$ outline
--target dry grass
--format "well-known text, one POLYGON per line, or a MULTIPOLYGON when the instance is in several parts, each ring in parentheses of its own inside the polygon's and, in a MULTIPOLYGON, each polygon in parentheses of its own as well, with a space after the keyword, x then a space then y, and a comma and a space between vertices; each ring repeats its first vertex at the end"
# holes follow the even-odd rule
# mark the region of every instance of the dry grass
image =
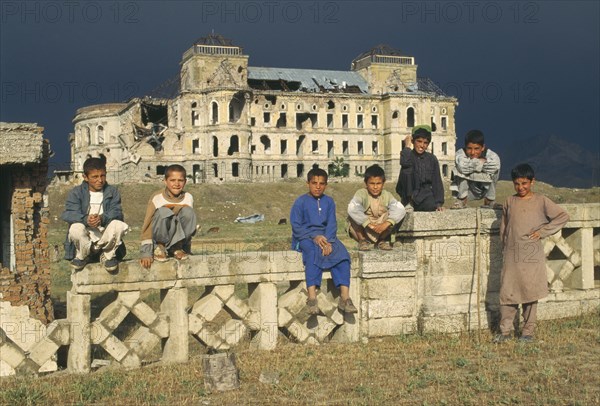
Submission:
MULTIPOLYGON (((285 342, 274 351, 268 352, 251 350, 246 342, 235 348, 242 384, 239 390, 221 393, 209 393, 204 387, 200 355, 195 355, 188 364, 167 366, 155 364, 131 371, 107 368, 88 375, 72 375, 57 373, 38 378, 3 378, 0 393, 0 404, 14 405, 29 404, 191 404, 323 404, 510 405, 600 405, 600 318, 597 312, 579 318, 540 322, 538 329, 538 342, 527 345, 512 342, 499 346, 491 344, 489 334, 483 331, 481 343, 473 336, 413 335, 373 339, 367 344, 327 344, 319 346, 303 346, 285 342), (279 383, 269 386, 258 381, 262 371, 279 373, 279 383)), ((189 189, 194 195, 204 232, 195 238, 194 252, 225 252, 243 249, 288 248, 290 235, 289 225, 277 226, 278 219, 287 217, 292 201, 306 189, 302 181, 275 184, 190 185, 189 189), (264 212, 267 221, 254 225, 234 224, 235 216, 264 212), (204 234, 209 227, 220 227, 218 234, 204 234)), ((127 185, 120 187, 126 219, 133 229, 128 238, 129 258, 137 258, 138 235, 144 208, 150 193, 158 187, 154 185, 127 185)), ((599 202, 600 188, 580 190, 560 189, 537 183, 537 190, 560 203, 599 202)), ((63 210, 67 187, 50 189, 50 242, 62 248, 66 225, 55 219, 63 210)), ((63 317, 65 291, 70 288, 70 270, 65 260, 52 263, 52 291, 59 317, 63 317)), ((328 192, 337 202, 340 228, 344 222, 345 206, 361 182, 330 183, 328 192)), ((498 188, 498 202, 512 193, 512 184, 500 181, 498 188)), ((194 343, 194 355, 203 349, 194 343)), ((386 186, 392 191, 394 181, 386 186)))
POLYGON ((600 316, 596 313, 577 318, 542 322, 538 326, 538 341, 532 344, 508 343, 500 345, 491 344, 486 333, 479 344, 476 335, 415 335, 373 339, 367 344, 327 344, 319 346, 305 346, 287 343, 270 352, 251 350, 246 343, 235 349, 241 380, 241 389, 229 392, 209 393, 204 387, 200 355, 183 365, 168 365, 154 364, 133 371, 107 368, 88 375, 55 374, 34 379, 26 377, 3 379, 0 391, 0 403, 9 405, 42 404, 111 404, 126 405, 169 404, 193 405, 278 404, 426 405, 600 405, 600 316), (259 375, 264 371, 279 373, 279 383, 271 385, 259 383, 259 375))

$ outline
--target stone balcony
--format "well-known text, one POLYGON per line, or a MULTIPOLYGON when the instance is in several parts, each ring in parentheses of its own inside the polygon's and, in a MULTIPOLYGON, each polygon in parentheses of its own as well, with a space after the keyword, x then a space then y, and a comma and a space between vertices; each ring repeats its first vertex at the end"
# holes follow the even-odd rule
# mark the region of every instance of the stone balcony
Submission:
MULTIPOLYGON (((286 340, 304 344, 367 341, 374 337, 414 333, 495 330, 498 320, 498 296, 502 256, 498 233, 501 211, 467 209, 436 213, 410 213, 402 223, 393 251, 352 252, 351 296, 360 311, 354 315, 343 315, 336 308, 338 294, 326 271, 319 296, 320 315, 308 316, 305 306, 306 294, 301 254, 290 251, 237 252, 228 254, 196 255, 181 263, 175 260, 153 264, 150 270, 142 269, 136 261, 123 262, 117 275, 108 274, 99 264, 88 265, 82 272, 72 274, 73 286, 67 297, 67 317, 44 327, 2 321, 0 341, 2 374, 45 371, 60 346, 69 346, 67 364, 70 372, 88 372, 92 368, 92 348, 101 348, 111 362, 126 367, 138 367, 152 354, 159 352, 161 362, 187 362, 192 337, 202 346, 224 351, 244 342, 259 349, 269 350, 286 340), (91 298, 109 293, 113 301, 94 311, 91 298), (160 302, 148 300, 148 292, 159 292, 160 302), (119 327, 128 315, 136 326, 119 327)), ((596 271, 600 264, 600 204, 563 205, 572 218, 562 230, 544 241, 550 295, 539 303, 539 319, 569 317, 592 311, 600 305, 600 282, 596 271)))

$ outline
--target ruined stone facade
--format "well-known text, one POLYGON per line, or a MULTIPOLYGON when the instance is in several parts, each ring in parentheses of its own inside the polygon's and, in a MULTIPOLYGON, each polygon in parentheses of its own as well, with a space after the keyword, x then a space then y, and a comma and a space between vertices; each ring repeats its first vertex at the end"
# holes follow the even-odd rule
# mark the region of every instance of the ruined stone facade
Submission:
POLYGON ((449 177, 454 162, 456 98, 446 96, 430 80, 418 77, 415 59, 387 46, 377 47, 355 58, 349 71, 251 67, 242 48, 219 36, 212 35, 200 39, 183 55, 178 83, 172 97, 151 97, 135 98, 126 103, 105 104, 79 108, 73 120, 75 127, 70 137, 73 171, 76 176, 81 173, 83 163, 88 156, 106 156, 109 178, 111 183, 134 182, 160 177, 168 164, 177 163, 183 165, 194 182, 273 181, 304 176, 315 165, 335 173, 356 176, 362 174, 366 167, 376 163, 383 166, 391 180, 399 173, 399 156, 404 139, 415 125, 430 124, 435 128, 430 149, 438 157, 443 177, 449 177))
POLYGON ((31 316, 45 323, 53 321, 53 310, 49 290, 50 278, 47 234, 48 226, 48 211, 46 197, 46 190, 49 150, 49 144, 43 137, 43 128, 31 123, 0 123, 0 302, 9 302, 13 306, 28 305, 31 316))

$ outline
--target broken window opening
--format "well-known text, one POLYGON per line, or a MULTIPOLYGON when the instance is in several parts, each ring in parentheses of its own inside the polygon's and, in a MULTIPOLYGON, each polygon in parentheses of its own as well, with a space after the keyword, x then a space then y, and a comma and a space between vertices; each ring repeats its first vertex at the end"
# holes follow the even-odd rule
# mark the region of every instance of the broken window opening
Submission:
POLYGON ((327 128, 333 128, 334 126, 334 118, 333 120, 334 115, 330 113, 328 113, 327 116, 327 128))
POLYGON ((271 103, 271 105, 275 106, 276 104, 277 96, 273 95, 265 95, 264 98, 271 103))
POLYGON ((342 141, 342 145, 343 155, 347 157, 349 154, 349 142, 347 141, 342 141))
POLYGON ((214 163, 212 164, 213 174, 215 178, 218 177, 218 164, 216 163, 214 163))
POLYGON ((287 125, 287 118, 286 113, 282 112, 279 115, 276 125, 277 128, 286 127, 287 125))
POLYGON ((444 155, 448 155, 447 150, 447 142, 442 142, 442 154, 444 155))
POLYGON ((415 123, 415 117, 414 108, 410 107, 407 110, 407 127, 411 128, 414 127, 415 123))
POLYGON ((434 117, 431 117, 431 126, 432 132, 435 132, 437 128, 434 120, 434 117))
POLYGON ((264 112, 263 115, 263 121, 265 126, 268 126, 270 123, 271 114, 268 112, 264 112))
POLYGON ((328 100, 326 104, 327 104, 327 109, 329 109, 330 110, 335 108, 335 104, 332 100, 328 100))
POLYGON ((297 177, 300 178, 304 176, 304 164, 297 164, 297 177))
POLYGON ((363 115, 361 114, 357 114, 357 128, 361 129, 364 128, 363 119, 363 115))
POLYGON ((218 151, 219 147, 218 138, 215 136, 213 136, 213 156, 216 157, 218 156, 218 151))
POLYGON ((313 140, 312 143, 312 153, 314 154, 318 154, 319 152, 319 144, 318 140, 313 140))
POLYGON ((347 129, 348 127, 348 114, 342 114, 342 128, 347 129))
POLYGON ((372 151, 374 156, 377 156, 378 154, 378 141, 373 141, 372 144, 372 151))
POLYGON ((166 166, 161 165, 157 165, 159 166, 156 166, 156 175, 164 175, 165 173, 166 166))
POLYGON ((309 114, 309 117, 311 121, 311 127, 313 128, 317 128, 318 124, 318 114, 314 113, 313 114, 309 114))
POLYGON ((372 129, 377 129, 378 127, 378 116, 376 115, 372 115, 371 118, 371 125, 372 129))
POLYGON ((196 164, 197 165, 193 165, 193 171, 192 169, 193 177, 193 182, 196 183, 201 183, 202 179, 202 172, 200 168, 200 165, 196 164))
POLYGON ((447 130, 447 117, 441 117, 441 126, 442 130, 447 130))
POLYGON ((271 152, 271 142, 270 138, 266 135, 264 135, 260 137, 260 141, 263 146, 264 152, 266 154, 270 154, 271 152))
POLYGON ((398 119, 399 117, 399 113, 396 109, 392 114, 392 119, 398 119))
POLYGON ((195 139, 193 140, 192 141, 192 153, 195 154, 200 154, 200 144, 199 139, 195 139))
POLYGON ((301 86, 301 82, 297 81, 287 81, 282 79, 274 80, 248 79, 248 86, 253 89, 264 90, 295 91, 299 90, 301 86))
POLYGON ((287 154, 287 140, 280 140, 280 153, 283 155, 287 154))
POLYGON ((162 103, 157 101, 158 104, 153 104, 146 102, 141 103, 142 122, 144 126, 148 126, 149 123, 158 124, 168 128, 168 107, 166 103, 162 103))
POLYGON ((245 104, 245 96, 244 92, 240 91, 235 93, 233 97, 229 104, 229 123, 236 123, 240 121, 245 104))
POLYGON ((251 117, 250 124, 251 126, 255 126, 256 124, 256 119, 255 117, 251 117))
POLYGON ((85 127, 85 141, 86 145, 91 145, 91 132, 89 127, 85 127))
POLYGON ((297 139, 296 144, 296 154, 299 158, 300 157, 303 155, 303 149, 304 145, 305 137, 306 136, 302 135, 297 139))
POLYGON ((328 158, 334 158, 334 142, 329 140, 327 142, 327 150, 328 158))
POLYGON ((194 101, 191 105, 192 110, 191 113, 191 125, 194 126, 198 126, 199 124, 199 112, 196 110, 195 110, 197 107, 197 103, 195 102, 194 101))
POLYGON ((446 164, 442 165, 442 173, 444 177, 447 177, 448 175, 448 166, 449 165, 446 164))
POLYGON ((364 155, 364 152, 363 141, 358 141, 357 143, 358 155, 364 155))
POLYGON ((232 177, 239 177, 239 163, 234 162, 233 164, 232 162, 232 177))
POLYGON ((306 113, 296 113, 296 130, 300 130, 308 128, 309 123, 310 123, 312 127, 312 119, 310 119, 310 114, 306 113))
POLYGON ((281 178, 285 178, 284 179, 288 178, 288 165, 286 164, 282 164, 281 167, 281 178))
POLYGON ((213 101, 211 104, 211 124, 213 124, 213 125, 218 123, 219 119, 218 105, 217 102, 213 101))
POLYGON ((250 154, 254 154, 256 151, 256 145, 251 145, 250 148, 250 154))
POLYGON ((234 154, 235 153, 239 153, 239 137, 236 135, 232 135, 230 138, 230 144, 228 150, 228 155, 230 156, 234 154))
POLYGON ((104 127, 101 125, 100 124, 97 128, 97 136, 98 144, 104 144, 104 127))

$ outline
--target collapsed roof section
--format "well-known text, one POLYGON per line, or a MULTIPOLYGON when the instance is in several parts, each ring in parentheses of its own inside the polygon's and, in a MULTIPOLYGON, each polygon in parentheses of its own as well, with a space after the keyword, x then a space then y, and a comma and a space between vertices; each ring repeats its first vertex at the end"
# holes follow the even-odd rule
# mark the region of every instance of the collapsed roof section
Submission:
POLYGON ((259 90, 270 90, 293 91, 324 93, 368 93, 368 84, 358 72, 303 69, 260 67, 248 67, 248 84, 251 88, 259 90))

